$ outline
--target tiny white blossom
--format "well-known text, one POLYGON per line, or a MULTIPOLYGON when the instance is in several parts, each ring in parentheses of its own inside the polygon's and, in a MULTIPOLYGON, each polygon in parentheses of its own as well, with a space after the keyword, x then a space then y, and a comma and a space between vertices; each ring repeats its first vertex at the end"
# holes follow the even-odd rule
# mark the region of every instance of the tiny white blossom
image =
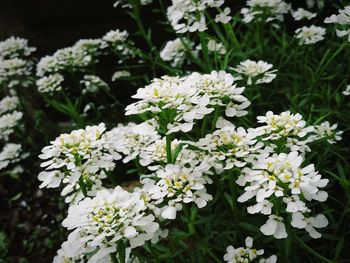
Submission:
POLYGON ((0 140, 4 140, 7 141, 9 136, 14 132, 15 127, 17 127, 19 123, 20 120, 22 119, 23 113, 18 111, 14 111, 12 112, 3 114, 0 118, 0 140))
POLYGON ((343 95, 348 96, 350 95, 350 85, 347 85, 346 88, 342 93, 343 95))
POLYGON ((300 46, 301 45, 305 45, 314 44, 320 41, 324 40, 324 37, 326 33, 326 29, 325 28, 312 25, 313 26, 307 27, 305 26, 301 28, 296 29, 295 34, 295 39, 296 37, 299 41, 300 46))
POLYGON ((318 125, 315 125, 314 128, 314 132, 315 134, 313 138, 315 139, 319 139, 326 138, 328 142, 328 143, 333 144, 337 142, 335 141, 339 141, 343 138, 341 136, 343 133, 343 131, 337 131, 337 124, 329 125, 331 124, 327 121, 325 121, 318 125))
POLYGON ((177 39, 170 41, 168 41, 160 53, 160 57, 165 61, 170 61, 172 66, 175 67, 181 67, 184 63, 186 59, 186 55, 187 50, 191 50, 192 55, 196 57, 198 56, 198 51, 194 50, 193 51, 194 43, 189 41, 185 39, 183 39, 177 38, 177 39))
POLYGON ((131 73, 130 72, 125 70, 123 70, 119 71, 114 72, 114 74, 113 74, 111 79, 113 82, 120 78, 129 77, 131 76, 131 73))
POLYGON ((275 72, 277 72, 277 70, 271 70, 273 66, 273 65, 260 60, 256 62, 257 61, 247 60, 242 62, 235 68, 231 68, 239 74, 239 78, 242 79, 247 79, 247 85, 266 83, 270 83, 276 76, 275 72))
POLYGON ((318 15, 315 13, 313 13, 309 11, 302 8, 298 8, 297 10, 292 12, 292 15, 295 21, 299 21, 304 19, 311 20, 311 19, 316 17, 318 15))
POLYGON ((217 42, 214 40, 210 39, 208 42, 207 47, 208 47, 208 51, 212 52, 216 52, 221 55, 222 55, 226 54, 226 50, 225 46, 221 43, 217 42))

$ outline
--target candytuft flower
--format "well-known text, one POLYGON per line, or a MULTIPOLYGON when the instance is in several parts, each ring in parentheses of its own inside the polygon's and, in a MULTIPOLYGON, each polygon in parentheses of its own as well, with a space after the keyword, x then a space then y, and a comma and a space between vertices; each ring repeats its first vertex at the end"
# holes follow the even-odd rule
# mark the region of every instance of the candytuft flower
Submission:
POLYGON ((75 250, 72 254, 75 255, 92 253, 92 256, 88 259, 88 263, 101 261, 113 253, 123 252, 117 250, 118 242, 126 242, 131 249, 141 246, 146 242, 155 237, 159 228, 159 224, 155 222, 155 217, 147 211, 147 207, 138 192, 128 193, 119 186, 112 190, 100 190, 93 199, 89 198, 84 199, 77 205, 73 205, 69 208, 67 217, 62 224, 69 230, 74 230, 67 239, 75 245, 71 250, 78 246, 80 250, 78 254, 75 250))
POLYGON ((62 195, 71 194, 66 198, 66 202, 78 202, 85 195, 94 196, 97 190, 101 188, 101 179, 106 178, 108 172, 112 171, 115 166, 115 161, 121 159, 121 155, 115 151, 111 145, 110 137, 108 133, 104 133, 106 129, 104 123, 97 126, 88 126, 84 129, 75 130, 68 134, 63 134, 50 143, 52 144, 42 149, 42 153, 39 158, 45 160, 40 166, 46 169, 38 175, 39 180, 43 182, 39 187, 57 187, 62 183, 66 186, 62 191, 62 195))
POLYGON ((256 61, 251 60, 247 60, 242 62, 235 68, 231 69, 238 73, 239 80, 240 79, 247 79, 247 85, 266 83, 270 83, 276 76, 275 72, 277 72, 277 70, 271 70, 273 66, 273 65, 260 60, 256 62, 256 61))
POLYGON ((301 28, 296 29, 295 34, 296 34, 295 37, 299 40, 299 44, 301 45, 305 45, 314 44, 320 41, 324 40, 324 37, 326 33, 326 29, 325 28, 312 25, 313 26, 307 27, 305 26, 301 28))
POLYGON ((232 246, 227 247, 226 251, 228 252, 224 255, 224 260, 230 263, 252 262, 256 259, 259 258, 259 262, 262 263, 262 262, 267 263, 275 263, 277 260, 277 256, 273 255, 266 259, 260 257, 264 254, 264 249, 258 250, 254 249, 253 246, 253 238, 252 238, 248 236, 245 240, 245 243, 246 247, 241 247, 235 248, 232 246))

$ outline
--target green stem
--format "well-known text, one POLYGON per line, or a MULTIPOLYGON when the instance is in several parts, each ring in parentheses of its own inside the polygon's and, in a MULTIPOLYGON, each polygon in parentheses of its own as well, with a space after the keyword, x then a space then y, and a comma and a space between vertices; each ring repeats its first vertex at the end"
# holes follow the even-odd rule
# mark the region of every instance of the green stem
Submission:
POLYGON ((89 196, 87 195, 87 191, 86 186, 82 177, 83 176, 80 176, 79 181, 80 182, 78 182, 81 189, 84 195, 84 197, 85 197, 89 196))
POLYGON ((172 156, 171 141, 171 135, 166 135, 166 151, 167 159, 167 163, 170 163, 168 164, 172 163, 172 156))
POLYGON ((302 248, 303 248, 311 254, 313 255, 324 262, 331 263, 335 263, 335 262, 326 258, 318 253, 310 247, 302 240, 295 235, 294 236, 295 240, 297 240, 297 241, 302 248))

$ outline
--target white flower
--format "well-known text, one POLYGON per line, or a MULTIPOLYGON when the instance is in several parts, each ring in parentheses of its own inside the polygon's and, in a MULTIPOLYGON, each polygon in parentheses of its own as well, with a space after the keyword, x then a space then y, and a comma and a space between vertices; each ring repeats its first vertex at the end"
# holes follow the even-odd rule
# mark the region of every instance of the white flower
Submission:
POLYGON ((283 218, 275 215, 270 215, 269 218, 265 224, 260 227, 260 229, 263 234, 268 236, 273 235, 276 239, 280 239, 287 238, 288 235, 287 234, 285 226, 283 222, 283 218))
POLYGON ((306 230, 312 238, 316 239, 321 237, 321 233, 317 232, 315 228, 322 228, 327 226, 328 225, 328 221, 326 217, 322 214, 318 214, 317 216, 308 218, 304 216, 301 212, 297 212, 292 214, 292 219, 291 224, 293 227, 306 230))
POLYGON ((146 112, 150 112, 155 115, 162 112, 173 112, 173 118, 169 122, 166 128, 168 133, 171 133, 179 131, 187 132, 191 130, 194 124, 194 120, 201 119, 214 110, 211 108, 207 108, 209 102, 209 98, 204 98, 199 95, 195 83, 188 81, 189 78, 171 77, 165 76, 160 79, 154 79, 151 84, 143 88, 138 89, 137 93, 132 97, 141 100, 126 107, 126 115, 137 114, 146 112))
POLYGON ((198 56, 198 52, 199 51, 193 50, 194 44, 193 42, 187 41, 184 39, 177 38, 177 39, 170 41, 168 41, 163 49, 160 53, 160 57, 165 61, 170 61, 172 66, 175 67, 181 67, 184 63, 186 59, 186 50, 191 50, 187 52, 191 52, 193 56, 197 57, 198 56))
POLYGON ((326 18, 324 22, 327 23, 334 23, 340 25, 342 29, 337 29, 336 32, 338 37, 341 37, 348 36, 348 40, 350 43, 350 5, 344 7, 344 9, 338 10, 338 15, 333 14, 332 16, 326 18))
POLYGON ((254 20, 261 21, 265 18, 267 23, 274 20, 284 21, 284 15, 288 13, 291 9, 291 5, 282 0, 247 0, 247 8, 243 8, 241 11, 244 17, 242 22, 249 23, 254 20))
POLYGON ((130 57, 134 57, 135 53, 133 49, 130 47, 134 44, 132 42, 128 40, 129 34, 126 30, 122 30, 116 29, 117 30, 112 30, 106 33, 102 38, 105 44, 103 45, 106 47, 111 47, 114 52, 119 56, 126 58, 130 57))
POLYGON ((109 132, 111 139, 113 147, 116 151, 121 153, 125 156, 123 160, 125 163, 137 158, 142 153, 147 150, 149 146, 160 138, 154 126, 146 122, 139 124, 129 123, 126 125, 122 125, 120 124, 109 132))
POLYGON ((245 240, 246 247, 241 247, 235 248, 232 246, 227 247, 226 251, 228 252, 224 255, 224 260, 230 263, 231 263, 251 262, 260 256, 264 254, 264 250, 263 249, 259 250, 254 249, 253 246, 253 240, 252 238, 248 236, 245 240))
POLYGON ((315 135, 311 138, 314 140, 325 138, 327 139, 328 143, 333 144, 342 139, 341 135, 343 134, 343 131, 337 131, 337 124, 329 125, 331 124, 327 121, 325 121, 318 125, 315 125, 314 127, 314 131, 315 135))
POLYGON ((217 172, 224 170, 228 170, 234 167, 243 167, 246 163, 245 158, 251 154, 257 152, 258 149, 262 147, 262 143, 256 144, 256 134, 251 130, 247 131, 241 127, 236 128, 232 125, 230 126, 226 126, 218 130, 211 134, 206 135, 206 137, 199 140, 195 145, 203 150, 208 151, 208 155, 214 157, 211 161, 213 161, 212 165, 215 167, 217 172))
POLYGON ((7 141, 9 136, 13 133, 14 129, 18 126, 19 121, 22 119, 23 113, 18 111, 13 111, 15 112, 7 113, 5 114, 0 117, 0 140, 4 140, 7 141))
POLYGON ((158 169, 154 174, 143 176, 142 183, 154 182, 158 187, 151 195, 152 199, 158 200, 158 204, 164 200, 168 200, 166 205, 163 209, 161 216, 167 219, 175 219, 176 215, 176 211, 182 209, 181 203, 188 203, 193 202, 200 208, 205 207, 210 200, 212 200, 212 196, 206 192, 205 185, 213 182, 205 173, 208 173, 209 165, 204 162, 197 166, 190 166, 189 168, 179 165, 168 164, 163 168, 158 169))
POLYGON ((300 140, 308 134, 312 132, 314 128, 312 127, 306 127, 306 122, 302 118, 301 114, 292 114, 288 111, 280 113, 279 115, 275 115, 272 111, 268 111, 265 116, 258 116, 257 118, 259 123, 267 124, 258 128, 257 127, 257 132, 268 136, 263 140, 277 140, 281 138, 290 136, 296 138, 300 140))
POLYGON ((247 79, 247 85, 266 83, 270 83, 276 76, 275 72, 277 72, 277 70, 271 70, 273 66, 273 65, 260 60, 256 62, 257 61, 247 60, 242 62, 235 68, 231 68, 239 74, 239 78, 242 79, 244 78, 247 79))
MULTIPOLYGON (((244 168, 241 175, 236 182, 240 185, 245 187, 245 192, 238 198, 238 202, 246 202, 255 196, 256 204, 247 208, 248 212, 252 214, 254 213, 271 214, 274 209, 272 199, 277 200, 281 199, 286 206, 284 210, 288 213, 303 212, 307 212, 311 211, 306 206, 306 201, 316 200, 323 203, 327 198, 328 194, 320 189, 327 185, 329 179, 322 179, 320 174, 316 172, 312 164, 301 168, 302 158, 297 152, 292 152, 288 154, 282 153, 280 155, 275 154, 270 157, 268 153, 262 153, 257 159, 252 161, 252 168, 244 168)), ((281 204, 278 209, 282 209, 281 204)))
POLYGON ((36 81, 36 84, 40 93, 45 93, 52 94, 55 92, 62 90, 62 86, 61 85, 64 80, 63 76, 59 74, 56 73, 48 76, 46 76, 41 78, 36 81))
POLYGON ((298 8, 297 10, 292 12, 292 15, 295 21, 299 21, 304 19, 311 20, 311 19, 316 17, 318 15, 315 13, 313 13, 309 11, 302 8, 298 8))
POLYGON ((6 83, 6 85, 10 88, 11 88, 16 85, 21 84, 26 87, 26 85, 27 87, 29 82, 27 78, 31 73, 31 71, 32 63, 29 61, 17 58, 14 58, 5 60, 0 59, 0 85, 6 83), (22 82, 21 79, 25 79, 22 82))
POLYGON ((14 96, 5 96, 0 102, 0 115, 2 115, 4 113, 12 111, 16 109, 19 105, 19 101, 18 97, 14 96))
POLYGON ((195 86, 203 101, 209 99, 209 105, 213 106, 217 106, 225 108, 225 112, 226 116, 231 117, 240 117, 245 115, 248 113, 245 109, 250 105, 250 101, 245 97, 242 94, 245 88, 243 87, 239 87, 234 83, 236 79, 230 74, 223 71, 212 71, 211 74, 205 74, 193 73, 189 75, 186 81, 190 85, 195 86))
POLYGON ((94 199, 88 198, 84 199, 77 205, 73 205, 69 208, 67 218, 63 221, 62 225, 70 230, 75 229, 70 235, 72 243, 80 249, 80 251, 72 251, 74 256, 93 252, 93 255, 88 259, 87 263, 100 262, 105 257, 112 253, 117 252, 117 245, 120 240, 129 242, 130 249, 141 246, 147 241, 152 239, 159 229, 159 224, 154 221, 155 217, 147 212, 147 208, 144 202, 140 197, 140 193, 136 192, 132 193, 127 192, 118 186, 112 191, 105 190, 99 191, 94 199), (84 246, 79 246, 82 242, 84 246))
POLYGON ((343 95, 348 96, 350 95, 350 85, 347 85, 346 88, 342 93, 343 95))
POLYGON ((215 20, 218 22, 227 23, 232 18, 228 15, 230 12, 230 8, 225 8, 222 12, 219 8, 224 4, 224 0, 201 0, 197 1, 189 0, 172 0, 172 5, 168 7, 167 12, 167 16, 172 26, 178 33, 193 32, 197 31, 201 32, 207 30, 207 24, 205 16, 205 12, 210 8, 214 9, 219 10, 219 14, 216 16, 215 20))
POLYGON ((307 45, 316 43, 323 40, 326 33, 326 29, 325 28, 312 25, 313 26, 307 27, 305 26, 301 28, 296 29, 295 33, 296 35, 295 36, 298 40, 299 38, 299 44, 302 45, 307 45))
POLYGON ((1 170, 7 167, 9 164, 17 162, 25 157, 25 155, 21 154, 22 152, 22 146, 19 144, 9 143, 5 144, 5 145, 0 153, 0 170, 1 170))
POLYGON ((40 187, 57 187, 62 183, 66 186, 62 191, 62 195, 70 194, 71 196, 66 198, 66 202, 76 202, 83 197, 84 190, 90 196, 94 195, 96 191, 102 187, 101 179, 106 178, 107 173, 113 170, 115 166, 115 161, 122 157, 113 149, 111 138, 108 133, 103 134, 105 130, 105 126, 102 122, 99 126, 88 126, 84 129, 75 130, 68 134, 63 134, 50 143, 52 144, 42 149, 42 154, 38 157, 45 160, 41 165, 46 171, 41 172, 38 177, 43 182, 40 187))
POLYGON ((16 58, 17 57, 28 56, 36 50, 36 48, 30 47, 28 45, 28 41, 25 39, 20 38, 11 36, 12 37, 0 42, 0 60, 16 58))
POLYGON ((220 22, 224 24, 228 23, 232 18, 229 14, 231 13, 231 9, 227 7, 222 11, 222 12, 215 17, 215 22, 218 23, 220 22))
POLYGON ((84 75, 84 79, 79 82, 84 86, 83 93, 95 93, 99 91, 100 90, 108 90, 109 88, 108 84, 101 79, 100 77, 93 75, 84 75))
POLYGON ((221 43, 217 42, 214 40, 210 39, 208 42, 207 47, 208 47, 208 51, 212 52, 216 52, 221 55, 222 55, 226 54, 226 50, 225 46, 221 43))
POLYGON ((131 76, 131 73, 130 72, 125 70, 120 70, 122 71, 117 71, 113 74, 111 79, 113 82, 120 78, 129 77, 131 76))

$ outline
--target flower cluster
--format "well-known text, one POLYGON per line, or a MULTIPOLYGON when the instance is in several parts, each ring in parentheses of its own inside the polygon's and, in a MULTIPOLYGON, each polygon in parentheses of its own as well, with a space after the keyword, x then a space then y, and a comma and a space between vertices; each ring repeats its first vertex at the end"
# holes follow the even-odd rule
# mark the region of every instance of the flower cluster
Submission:
POLYGON ((296 29, 295 33, 296 33, 295 37, 299 40, 299 44, 301 45, 305 45, 314 44, 320 41, 324 40, 324 37, 326 33, 326 29, 325 28, 312 25, 313 26, 307 27, 305 26, 301 28, 296 29))
POLYGON ((67 76, 69 76, 78 72, 86 74, 82 83, 85 87, 85 91, 90 92, 96 89, 97 86, 107 86, 98 76, 96 76, 89 74, 91 67, 98 63, 101 56, 111 53, 115 54, 121 63, 125 59, 131 58, 135 56, 135 52, 132 42, 128 40, 128 35, 127 31, 113 30, 104 35, 101 39, 85 39, 77 41, 73 46, 57 50, 53 55, 43 57, 37 65, 37 76, 40 77, 37 81, 38 91, 42 93, 51 94, 62 90, 62 84, 67 76))
POLYGON ((253 129, 247 131, 242 127, 237 128, 233 125, 229 125, 217 130, 214 133, 206 135, 206 137, 199 140, 195 145, 204 151, 208 152, 208 155, 214 157, 210 160, 212 161, 212 165, 216 170, 217 174, 225 170, 229 170, 235 167, 242 167, 246 165, 246 160, 250 155, 258 152, 263 145, 262 143, 257 143, 256 137, 257 135, 253 129))
POLYGON ((100 90, 103 89, 109 89, 108 84, 101 79, 100 77, 93 75, 85 75, 83 80, 81 80, 81 84, 84 86, 83 93, 95 93, 100 90))
MULTIPOLYGON (((3 170, 12 164, 14 164, 23 159, 28 155, 23 152, 21 144, 9 142, 10 138, 14 132, 19 126, 23 116, 23 113, 17 110, 19 107, 20 102, 17 96, 5 96, 0 102, 0 142, 4 142, 3 147, 0 153, 0 170, 3 170)), ((22 170, 19 165, 13 170, 18 172, 22 170)))
POLYGON ((97 126, 88 126, 84 129, 75 130, 69 134, 63 134, 50 143, 52 144, 42 149, 42 153, 39 157, 46 161, 41 164, 41 167, 45 167, 45 171, 41 172, 38 177, 42 182, 41 187, 58 187, 62 182, 65 186, 61 195, 70 195, 66 198, 66 202, 78 202, 85 195, 94 196, 97 190, 101 188, 101 180, 107 177, 109 172, 113 170, 115 166, 115 161, 122 157, 111 146, 110 137, 108 133, 104 133, 106 129, 104 123, 97 126))
POLYGON ((276 76, 276 74, 277 70, 271 70, 273 66, 273 65, 266 62, 260 60, 256 62, 256 61, 251 60, 247 60, 242 62, 235 68, 231 68, 238 73, 238 79, 242 79, 246 80, 247 85, 266 83, 270 83, 276 76))
POLYGON ((167 17, 175 31, 179 33, 192 32, 198 31, 201 32, 207 30, 207 23, 205 13, 208 9, 215 9, 219 11, 215 18, 215 22, 218 23, 220 22, 224 24, 228 23, 232 19, 230 15, 231 10, 227 7, 222 10, 220 8, 225 2, 221 0, 201 0, 197 1, 191 0, 172 0, 172 5, 168 7, 167 12, 167 17))
POLYGON ((224 260, 229 263, 248 263, 253 261, 254 260, 259 258, 259 263, 273 263, 277 262, 277 256, 273 255, 266 259, 262 258, 260 258, 264 253, 264 249, 258 250, 254 249, 253 246, 253 238, 252 238, 248 236, 245 240, 245 243, 246 247, 241 247, 235 248, 232 246, 227 247, 226 251, 228 252, 224 255, 224 260))
MULTIPOLYGON (((328 196, 327 192, 319 189, 324 187, 328 184, 328 179, 322 179, 321 175, 316 172, 313 164, 303 167, 301 166, 303 159, 297 152, 290 152, 288 155, 284 153, 271 155, 263 152, 256 160, 252 162, 252 168, 245 167, 242 174, 237 181, 240 186, 244 186, 245 192, 238 199, 239 202, 246 202, 254 197, 257 202, 247 208, 249 214, 261 213, 269 216, 269 220, 260 228, 262 233, 266 235, 272 235, 276 238, 286 238, 287 234, 285 226, 283 222, 283 217, 276 216, 286 212, 291 214, 300 213, 307 219, 309 219, 308 215, 311 211, 306 205, 306 201, 316 200, 322 202, 326 200, 328 196)), ((305 228, 313 238, 315 235, 310 232, 310 228, 303 227, 292 220, 291 226, 299 228, 305 228)))
POLYGON ((0 60, 13 59, 13 58, 22 57, 27 57, 31 55, 36 49, 36 48, 28 46, 28 41, 25 39, 20 38, 16 37, 10 37, 4 41, 0 42, 0 60))
POLYGON ((205 207, 210 200, 212 200, 212 196, 206 192, 205 185, 212 183, 212 180, 205 174, 209 172, 210 165, 204 161, 197 166, 183 167, 185 166, 174 164, 168 164, 163 168, 158 169, 154 174, 143 176, 142 183, 146 184, 151 183, 156 184, 151 190, 150 197, 155 200, 155 204, 164 204, 161 209, 161 217, 168 219, 175 219, 177 211, 182 209, 182 203, 188 203, 193 202, 200 208, 205 207))
POLYGON ((276 20, 280 21, 284 21, 284 15, 290 12, 291 8, 291 5, 282 0, 247 0, 247 8, 242 8, 241 12, 243 15, 243 22, 248 23, 252 22, 253 20, 258 21, 264 21, 268 22, 276 20))
POLYGON ((194 49, 194 43, 187 41, 184 39, 177 38, 177 39, 170 41, 168 41, 163 49, 160 53, 160 57, 165 61, 170 61, 172 66, 175 67, 179 67, 183 65, 187 57, 187 53, 185 52, 191 52, 191 54, 195 57, 199 56, 198 55, 198 51, 194 49))
POLYGON ((126 125, 120 124, 115 128, 110 131, 111 136, 112 138, 113 148, 124 156, 123 162, 128 162, 137 158, 140 158, 140 155, 144 154, 148 147, 160 138, 156 131, 154 126, 147 123, 143 123, 139 124, 130 123, 126 125))
POLYGON ((318 15, 315 13, 313 13, 309 11, 302 8, 298 8, 297 10, 292 12, 292 15, 295 21, 299 21, 305 19, 310 20, 316 17, 318 15))
POLYGON ((339 13, 338 15, 334 14, 331 16, 326 18, 324 22, 327 23, 331 23, 338 24, 340 27, 340 29, 337 29, 336 32, 337 36, 342 37, 348 36, 348 40, 350 43, 350 5, 346 6, 345 7, 345 8, 338 11, 339 13))
MULTIPOLYGON (((342 131, 336 131, 337 125, 335 124, 331 126, 328 121, 319 125, 307 126, 305 122, 300 114, 293 114, 288 111, 276 115, 270 111, 264 116, 258 116, 257 118, 259 123, 263 123, 264 125, 256 128, 256 132, 260 134, 262 139, 267 142, 270 141, 285 141, 287 144, 283 145, 293 151, 297 151, 304 153, 310 150, 309 144, 317 140, 326 139, 331 143, 341 140, 342 131)), ((277 145, 271 144, 275 149, 277 145)))
POLYGON ((12 88, 16 86, 21 84, 22 86, 26 87, 30 84, 31 84, 30 78, 32 66, 32 62, 30 61, 16 57, 14 58, 2 60, 0 57, 0 86, 7 86, 8 88, 12 88))
POLYGON ((179 131, 187 132, 191 130, 194 124, 194 120, 202 119, 206 115, 212 112, 215 107, 225 107, 225 114, 230 117, 236 116, 240 117, 247 113, 244 109, 249 106, 249 102, 245 97, 241 95, 244 89, 236 87, 233 76, 222 71, 214 71, 210 74, 204 74, 194 73, 185 77, 171 77, 165 76, 160 79, 154 79, 151 85, 139 89, 133 97, 141 100, 126 107, 126 115, 151 112, 155 115, 169 114, 169 118, 164 128, 167 133, 173 133, 179 131))
POLYGON ((159 224, 155 222, 155 217, 148 211, 144 201, 141 198, 139 192, 129 193, 117 186, 114 190, 100 190, 94 198, 87 198, 83 200, 77 205, 72 205, 69 209, 67 218, 63 222, 63 226, 71 230, 75 229, 69 236, 67 242, 73 246, 62 245, 64 257, 76 259, 76 255, 85 255, 90 254, 87 262, 91 263, 96 262, 108 262, 111 254, 115 257, 118 253, 117 248, 120 241, 131 248, 142 246, 147 240, 157 240, 159 224))

